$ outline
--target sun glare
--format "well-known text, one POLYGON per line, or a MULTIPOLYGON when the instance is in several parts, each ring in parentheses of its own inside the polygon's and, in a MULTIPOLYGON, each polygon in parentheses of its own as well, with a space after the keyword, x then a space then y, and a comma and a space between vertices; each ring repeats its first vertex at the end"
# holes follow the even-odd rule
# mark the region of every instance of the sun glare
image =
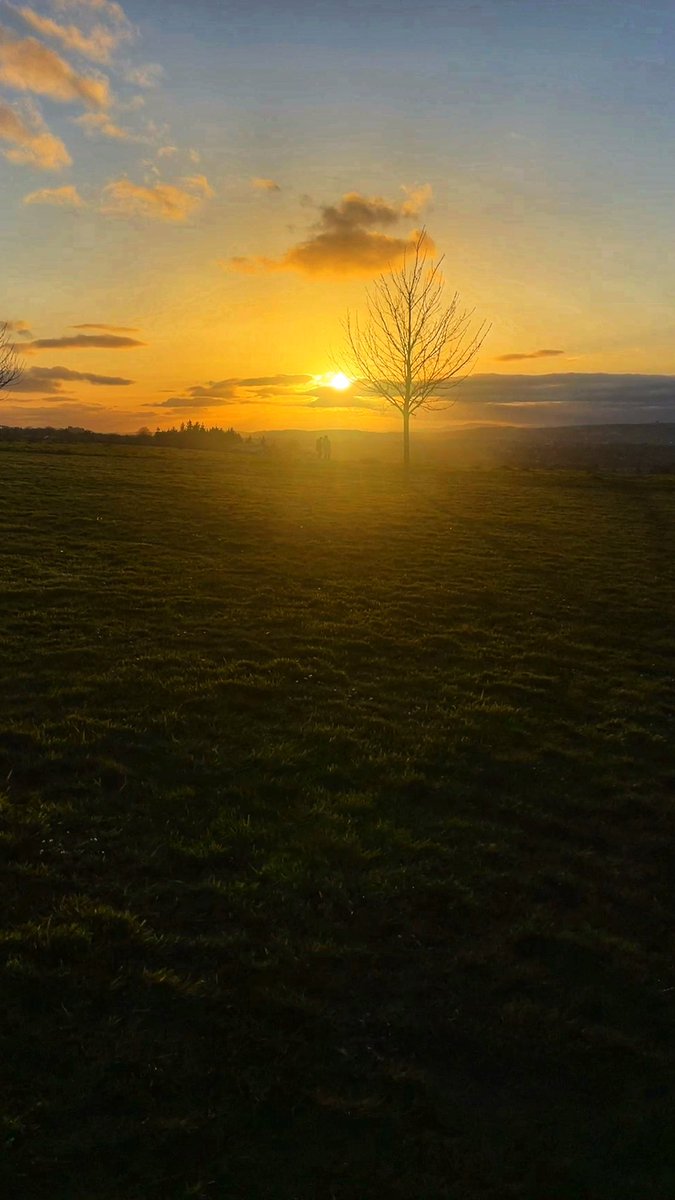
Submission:
POLYGON ((350 387, 352 382, 344 373, 340 372, 332 375, 329 381, 331 387, 339 391, 343 391, 350 387))

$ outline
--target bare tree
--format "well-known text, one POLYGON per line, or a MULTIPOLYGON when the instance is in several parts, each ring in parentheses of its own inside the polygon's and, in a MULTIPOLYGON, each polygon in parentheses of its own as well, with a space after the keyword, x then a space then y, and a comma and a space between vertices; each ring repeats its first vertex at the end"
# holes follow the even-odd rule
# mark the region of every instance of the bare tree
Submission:
POLYGON ((441 273, 442 257, 434 263, 429 254, 426 233, 423 229, 401 267, 381 276, 366 294, 366 318, 363 323, 349 313, 344 324, 349 353, 357 370, 372 392, 397 409, 403 417, 403 457, 406 467, 410 459, 410 417, 420 409, 451 407, 446 392, 464 379, 489 330, 485 321, 472 331, 473 311, 461 310, 457 292, 446 304, 443 298, 444 281, 441 273))
POLYGON ((9 337, 9 329, 7 324, 0 324, 0 390, 9 387, 19 379, 22 373, 21 365, 14 346, 9 337))

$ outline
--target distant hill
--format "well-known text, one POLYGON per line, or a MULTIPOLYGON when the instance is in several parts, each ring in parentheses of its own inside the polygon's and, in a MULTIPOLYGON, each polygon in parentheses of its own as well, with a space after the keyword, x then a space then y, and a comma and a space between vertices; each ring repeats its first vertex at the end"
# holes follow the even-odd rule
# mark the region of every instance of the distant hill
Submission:
MULTIPOLYGON (((412 454, 415 461, 453 466, 487 466, 508 465, 537 468, 558 467, 589 469, 675 471, 675 423, 651 423, 538 427, 482 426, 449 430, 414 432, 412 440, 412 454)), ((321 430, 269 430, 261 434, 272 451, 314 456, 317 438, 325 434, 331 439, 333 459, 397 462, 401 455, 401 436, 399 432, 325 428, 321 430)))
MULTIPOLYGON (((412 442, 413 463, 451 468, 509 466, 533 469, 552 468, 660 473, 675 473, 675 423, 657 422, 549 427, 524 427, 492 425, 414 431, 412 442)), ((0 425, 0 444, 28 442, 32 444, 87 443, 129 445, 251 454, 279 454, 289 458, 315 459, 317 438, 329 436, 334 461, 361 462, 368 468, 381 463, 399 463, 401 459, 401 432, 327 428, 319 430, 288 429, 261 431, 243 437, 233 429, 210 428, 190 422, 175 430, 140 431, 137 435, 94 432, 81 428, 23 428, 0 425)))

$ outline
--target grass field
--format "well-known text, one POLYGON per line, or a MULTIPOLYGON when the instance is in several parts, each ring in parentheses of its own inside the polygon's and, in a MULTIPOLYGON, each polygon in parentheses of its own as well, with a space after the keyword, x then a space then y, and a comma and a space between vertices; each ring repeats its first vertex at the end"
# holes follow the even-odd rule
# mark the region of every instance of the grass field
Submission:
POLYGON ((672 1200, 675 1195, 674 939, 675 480, 507 471, 414 473, 408 487, 394 466, 242 459, 190 452, 95 449, 42 452, 11 447, 0 452, 0 768, 2 868, 2 1180, 7 1200, 672 1200))

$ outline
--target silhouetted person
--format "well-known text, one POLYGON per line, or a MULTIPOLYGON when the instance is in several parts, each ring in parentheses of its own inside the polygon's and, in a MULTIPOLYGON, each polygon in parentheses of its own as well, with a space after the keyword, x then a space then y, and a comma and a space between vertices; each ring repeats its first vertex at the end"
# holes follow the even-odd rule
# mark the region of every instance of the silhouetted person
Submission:
POLYGON ((324 437, 319 437, 316 442, 316 450, 317 456, 321 459, 324 455, 324 437))
POLYGON ((325 460, 330 460, 331 456, 331 444, 330 440, 328 436, 324 436, 323 441, 324 445, 323 448, 323 456, 325 460))

